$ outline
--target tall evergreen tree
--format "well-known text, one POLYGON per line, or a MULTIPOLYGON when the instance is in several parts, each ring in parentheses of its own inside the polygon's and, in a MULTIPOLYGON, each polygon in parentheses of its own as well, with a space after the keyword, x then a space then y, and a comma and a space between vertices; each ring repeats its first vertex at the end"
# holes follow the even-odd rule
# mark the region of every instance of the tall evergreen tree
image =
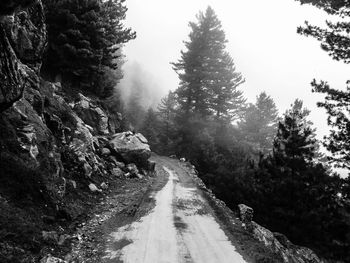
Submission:
POLYGON ((262 92, 256 99, 256 104, 250 104, 245 111, 244 116, 242 120, 239 124, 239 127, 245 139, 248 143, 252 144, 255 149, 265 154, 269 153, 272 149, 273 140, 276 133, 277 128, 278 116, 278 111, 273 99, 264 92, 262 92))
POLYGON ((176 92, 177 94, 180 110, 188 119, 191 114, 203 117, 207 117, 214 116, 218 119, 229 120, 237 118, 245 101, 242 95, 242 92, 237 90, 238 85, 242 83, 243 79, 240 73, 236 72, 233 60, 225 49, 227 41, 221 24, 212 8, 208 7, 205 13, 201 13, 197 16, 198 22, 190 22, 191 31, 189 35, 189 41, 185 42, 186 50, 181 52, 181 58, 177 63, 173 63, 174 69, 177 73, 180 79, 180 85, 176 92))

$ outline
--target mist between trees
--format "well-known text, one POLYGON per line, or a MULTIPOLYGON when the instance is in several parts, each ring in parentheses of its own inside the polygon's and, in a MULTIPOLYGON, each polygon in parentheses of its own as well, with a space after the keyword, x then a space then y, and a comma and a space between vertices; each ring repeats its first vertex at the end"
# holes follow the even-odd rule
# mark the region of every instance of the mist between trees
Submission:
MULTIPOLYGON (((302 101, 297 99, 285 113, 279 113, 272 98, 265 92, 258 94, 254 103, 247 103, 240 85, 244 80, 244 73, 240 73, 226 49, 227 40, 220 21, 212 8, 199 13, 194 21, 189 23, 191 31, 185 43, 185 48, 179 55, 179 60, 171 63, 180 80, 179 87, 162 98, 160 103, 156 106, 157 97, 149 80, 142 79, 143 73, 136 65, 128 82, 129 94, 122 90, 123 85, 113 90, 123 75, 121 69, 123 62, 122 45, 137 36, 131 29, 124 28, 122 23, 127 9, 123 0, 95 1, 48 1, 46 5, 49 30, 49 44, 46 62, 43 67, 43 74, 55 78, 63 79, 65 83, 75 83, 86 93, 99 98, 110 112, 116 115, 121 112, 124 116, 122 129, 130 129, 142 132, 148 139, 153 151, 159 154, 185 157, 197 167, 201 177, 210 189, 230 207, 235 208, 237 204, 244 203, 254 208, 257 221, 271 229, 285 234, 296 244, 308 246, 327 259, 350 262, 350 179, 341 177, 331 170, 331 164, 350 168, 350 121, 348 117, 350 100, 349 90, 339 91, 333 89, 325 82, 313 82, 314 91, 326 94, 326 100, 318 104, 327 110, 332 131, 330 135, 322 141, 316 140, 314 128, 302 101), (323 143, 332 155, 326 156, 320 153, 319 148, 323 143), (58 76, 51 73, 61 72, 58 76)), ((350 39, 342 33, 348 30, 349 24, 328 24, 328 30, 309 25, 299 29, 300 33, 314 37, 321 41, 323 49, 335 59, 349 63, 350 39)), ((345 1, 300 1, 315 5, 339 16, 349 16, 349 4, 345 1)))

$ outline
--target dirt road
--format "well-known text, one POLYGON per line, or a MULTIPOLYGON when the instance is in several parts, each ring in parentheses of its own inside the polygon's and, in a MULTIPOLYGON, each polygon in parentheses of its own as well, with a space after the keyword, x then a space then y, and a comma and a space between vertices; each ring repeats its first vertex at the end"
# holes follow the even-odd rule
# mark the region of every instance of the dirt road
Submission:
POLYGON ((102 262, 126 262, 135 263, 139 262, 148 263, 167 262, 171 263, 184 262, 212 263, 247 262, 237 251, 221 228, 217 218, 215 217, 212 209, 201 193, 197 186, 184 168, 177 161, 162 157, 156 157, 158 172, 163 168, 163 175, 168 176, 166 184, 160 190, 150 193, 151 198, 155 200, 153 209, 147 213, 135 222, 131 222, 117 229, 111 233, 108 242, 110 244, 106 249, 102 262))

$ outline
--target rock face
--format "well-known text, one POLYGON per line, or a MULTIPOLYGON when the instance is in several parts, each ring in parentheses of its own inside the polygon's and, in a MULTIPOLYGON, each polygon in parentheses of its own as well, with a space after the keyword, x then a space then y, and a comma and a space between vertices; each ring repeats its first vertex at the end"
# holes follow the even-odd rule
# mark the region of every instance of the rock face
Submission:
MULTIPOLYGON (((139 167, 133 166, 132 170, 137 178, 141 175, 137 172, 147 169, 147 160, 150 155, 150 150, 146 139, 140 134, 125 133, 111 136, 115 129, 120 131, 122 116, 116 114, 110 118, 101 101, 79 94, 77 99, 70 93, 64 91, 65 86, 60 83, 51 83, 40 78, 41 62, 47 39, 43 7, 40 0, 2 0, 0 4, 0 225, 8 226, 0 240, 0 262, 39 262, 43 255, 38 255, 42 249, 51 240, 63 244, 64 238, 60 242, 63 233, 53 228, 63 222, 77 220, 90 210, 101 194, 105 193, 119 181, 126 178, 125 174, 129 171, 124 162, 145 166, 139 167), (51 230, 58 231, 55 236, 51 230)), ((50 256, 46 256, 40 262, 64 262, 50 256)))
POLYGON ((123 159, 127 163, 133 162, 143 167, 147 166, 147 161, 151 155, 151 151, 146 138, 140 133, 134 134, 129 131, 127 132, 120 133, 113 135, 113 136, 108 145, 114 155, 123 159))
POLYGON ((25 89, 31 88, 36 89, 39 85, 39 79, 37 74, 41 66, 41 59, 47 42, 46 27, 44 21, 44 13, 41 1, 36 1, 36 4, 29 8, 28 10, 19 12, 10 17, 9 12, 19 9, 23 4, 27 5, 35 1, 5 1, 5 3, 0 3, 2 7, 0 12, 5 12, 9 16, 0 16, 0 84, 0 112, 1 112, 12 106, 14 102, 18 101, 22 96, 25 89))
POLYGON ((98 134, 104 134, 104 135, 109 133, 109 120, 107 115, 102 108, 95 103, 90 99, 81 94, 79 94, 79 99, 75 104, 73 109, 84 122, 95 129, 93 130, 98 134))

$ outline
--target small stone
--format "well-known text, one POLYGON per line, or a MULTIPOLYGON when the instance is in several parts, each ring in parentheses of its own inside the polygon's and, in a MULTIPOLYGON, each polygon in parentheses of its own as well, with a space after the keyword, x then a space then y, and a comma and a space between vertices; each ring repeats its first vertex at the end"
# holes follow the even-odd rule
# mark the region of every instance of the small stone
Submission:
POLYGON ((73 187, 75 190, 77 188, 77 184, 76 181, 72 180, 69 181, 70 183, 73 187))
POLYGON ((107 190, 108 189, 108 185, 104 182, 102 182, 100 186, 102 188, 100 189, 107 190))
POLYGON ((95 184, 91 183, 90 182, 89 187, 90 191, 95 192, 102 192, 102 190, 98 188, 95 184))
POLYGON ((118 178, 121 178, 124 174, 124 173, 121 169, 117 167, 118 168, 113 168, 111 172, 112 175, 118 178))
POLYGON ((83 168, 86 176, 89 177, 91 176, 93 168, 92 170, 92 167, 86 162, 84 162, 83 168))
POLYGON ((102 156, 109 156, 111 153, 111 151, 107 148, 103 148, 101 151, 102 156))

